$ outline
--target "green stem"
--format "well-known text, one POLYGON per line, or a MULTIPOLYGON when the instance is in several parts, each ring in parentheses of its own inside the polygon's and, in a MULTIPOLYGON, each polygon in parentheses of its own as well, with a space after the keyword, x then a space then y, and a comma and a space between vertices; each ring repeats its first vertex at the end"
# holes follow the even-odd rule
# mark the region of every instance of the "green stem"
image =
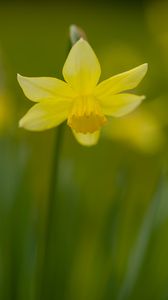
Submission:
POLYGON ((58 191, 59 168, 59 163, 62 145, 63 141, 64 127, 64 123, 62 123, 57 129, 56 136, 55 134, 54 141, 54 150, 52 167, 50 183, 49 190, 49 195, 47 205, 47 211, 45 219, 43 240, 41 247, 43 249, 39 249, 40 254, 41 267, 38 274, 40 287, 39 285, 40 290, 39 297, 36 298, 39 299, 45 299, 45 294, 47 297, 47 281, 48 283, 47 277, 49 276, 50 258, 51 243, 53 236, 53 228, 54 222, 57 203, 58 191))
POLYGON ((56 203, 58 182, 59 176, 59 162, 62 145, 63 139, 64 127, 64 123, 60 124, 62 125, 59 125, 55 139, 54 150, 54 154, 52 168, 51 178, 49 194, 48 205, 48 210, 46 226, 46 248, 47 250, 47 245, 49 245, 50 238, 52 230, 52 223, 54 216, 55 207, 56 203))

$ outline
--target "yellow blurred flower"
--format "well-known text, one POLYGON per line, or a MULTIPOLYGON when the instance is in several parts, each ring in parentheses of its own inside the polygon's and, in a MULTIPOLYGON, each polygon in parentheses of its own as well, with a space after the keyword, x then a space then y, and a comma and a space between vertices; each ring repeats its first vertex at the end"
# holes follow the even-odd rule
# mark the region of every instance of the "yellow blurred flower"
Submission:
POLYGON ((29 78, 18 75, 18 81, 26 96, 31 100, 38 103, 32 107, 20 121, 19 125, 29 130, 36 131, 40 131, 55 127, 67 119, 67 123, 71 128, 76 138, 81 144, 89 146, 97 143, 99 136, 100 129, 107 121, 106 116, 120 117, 126 115, 137 107, 145 97, 122 92, 135 88, 140 82, 147 72, 147 64, 141 65, 131 70, 112 77, 98 84, 101 72, 100 64, 95 54, 87 41, 80 39, 71 49, 63 68, 63 74, 65 82, 55 78, 44 77, 36 78, 29 78))
POLYGON ((148 153, 155 153, 160 150, 163 145, 165 141, 165 137, 163 133, 161 123, 157 120, 155 116, 147 111, 143 110, 139 110, 119 120, 113 120, 106 126, 104 130, 104 134, 107 138, 122 141, 126 143, 135 147, 141 151, 148 153))
POLYGON ((11 122, 12 114, 12 108, 9 102, 9 98, 7 94, 4 92, 0 92, 0 133, 1 133, 8 128, 11 122))

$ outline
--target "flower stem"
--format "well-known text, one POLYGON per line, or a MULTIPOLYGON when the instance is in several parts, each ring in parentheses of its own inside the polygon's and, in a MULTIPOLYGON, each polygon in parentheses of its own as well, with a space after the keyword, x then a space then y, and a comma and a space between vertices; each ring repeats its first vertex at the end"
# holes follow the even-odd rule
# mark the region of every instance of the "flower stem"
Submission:
POLYGON ((53 160, 51 177, 49 193, 48 206, 48 210, 46 226, 46 248, 49 243, 52 230, 52 223, 54 215, 56 201, 57 195, 58 180, 59 170, 59 162, 62 145, 63 139, 64 127, 64 123, 62 123, 58 128, 54 143, 54 155, 53 160))
POLYGON ((49 186, 49 193, 46 210, 45 220, 45 224, 43 224, 43 233, 41 242, 39 246, 39 262, 41 267, 38 271, 38 278, 39 286, 38 295, 36 299, 47 299, 48 289, 48 279, 50 276, 51 253, 52 244, 52 240, 54 237, 54 224, 55 216, 57 208, 58 188, 59 170, 59 164, 62 145, 63 141, 64 129, 64 123, 62 123, 57 129, 54 142, 53 158, 51 174, 49 186))

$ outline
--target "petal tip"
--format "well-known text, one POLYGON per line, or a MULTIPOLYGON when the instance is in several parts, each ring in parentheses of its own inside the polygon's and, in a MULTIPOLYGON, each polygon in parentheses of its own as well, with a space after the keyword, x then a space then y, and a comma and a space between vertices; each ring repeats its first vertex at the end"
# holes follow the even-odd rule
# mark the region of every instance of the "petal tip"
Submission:
POLYGON ((17 74, 17 78, 18 82, 19 80, 22 76, 18 73, 17 74))
POLYGON ((148 70, 148 63, 144 63, 143 66, 144 64, 144 69, 148 70))
POLYGON ((23 123, 22 118, 20 121, 19 119, 18 127, 21 128, 23 127, 23 123))
POLYGON ((18 127, 21 128, 26 128, 25 123, 25 114, 19 121, 18 123, 18 127))
POLYGON ((78 44, 88 44, 88 43, 82 36, 75 44, 75 45, 78 44))
POLYGON ((148 63, 145 63, 141 65, 141 68, 144 74, 145 77, 146 72, 147 74, 148 68, 148 63))
POLYGON ((18 73, 17 74, 17 80, 21 86, 22 79, 24 79, 24 76, 23 76, 18 73))
POLYGON ((145 100, 146 99, 146 95, 142 95, 141 97, 141 101, 145 100))
POLYGON ((96 146, 96 145, 98 142, 100 134, 100 131, 96 131, 96 132, 89 134, 91 133, 86 134, 78 133, 74 130, 71 131, 73 132, 74 136, 80 145, 87 147, 89 147, 96 146))
POLYGON ((148 69, 148 63, 143 63, 145 64, 142 64, 131 70, 137 70, 139 73, 140 78, 141 76, 141 81, 146 74, 148 69))

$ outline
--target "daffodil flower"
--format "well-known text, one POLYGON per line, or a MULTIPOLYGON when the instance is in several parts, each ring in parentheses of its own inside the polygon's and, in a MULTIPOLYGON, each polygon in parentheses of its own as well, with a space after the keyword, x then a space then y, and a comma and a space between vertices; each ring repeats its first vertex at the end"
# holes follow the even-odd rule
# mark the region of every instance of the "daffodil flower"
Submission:
POLYGON ((94 52, 88 42, 81 38, 71 49, 63 67, 63 76, 65 81, 60 80, 55 78, 45 77, 34 78, 18 75, 18 81, 26 97, 37 103, 33 106, 19 122, 20 127, 33 131, 41 131, 55 127, 67 119, 67 123, 71 128, 76 138, 81 144, 89 146, 96 144, 98 140, 101 127, 108 121, 107 116, 117 117, 121 117, 129 113, 137 107, 145 97, 125 92, 136 87, 145 75, 147 71, 147 64, 141 65, 131 70, 117 75, 98 83, 101 72, 100 64, 94 52))

